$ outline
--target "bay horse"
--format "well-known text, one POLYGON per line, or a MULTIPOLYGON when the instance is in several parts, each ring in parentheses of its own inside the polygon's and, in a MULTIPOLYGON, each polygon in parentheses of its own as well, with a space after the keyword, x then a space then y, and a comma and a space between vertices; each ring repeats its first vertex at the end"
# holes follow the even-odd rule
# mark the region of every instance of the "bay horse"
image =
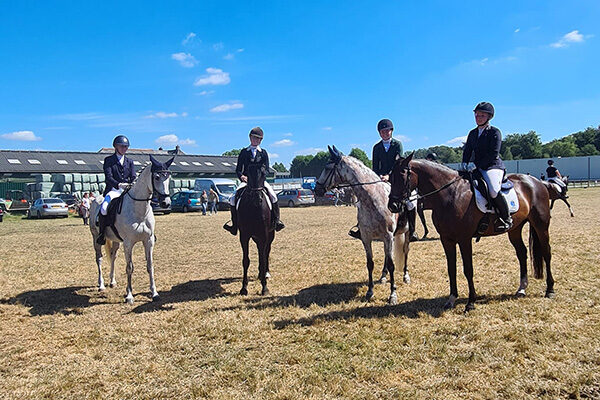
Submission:
POLYGON ((247 186, 239 194, 236 203, 238 210, 238 227, 243 255, 243 279, 240 295, 248 295, 248 269, 250 264, 249 251, 249 242, 251 238, 257 246, 259 260, 259 276, 262 286, 261 295, 268 295, 267 280, 269 276, 269 259, 272 243, 275 237, 275 232, 271 210, 268 197, 264 187, 267 171, 263 168, 257 168, 251 165, 249 169, 247 186))
MULTIPOLYGON (((456 281, 456 244, 460 245, 464 274, 468 282, 469 295, 465 313, 475 308, 476 295, 473 279, 472 240, 476 234, 480 220, 484 215, 478 208, 468 180, 462 178, 457 171, 443 165, 424 160, 411 160, 414 153, 405 158, 397 159, 390 178, 392 186, 388 206, 393 213, 402 208, 402 203, 408 200, 412 189, 417 188, 420 195, 432 209, 432 220, 439 234, 446 256, 450 287, 450 295, 444 309, 454 308, 458 293, 456 281)), ((517 296, 524 296, 528 284, 527 275, 527 251, 521 236, 526 221, 530 224, 529 237, 530 251, 535 277, 539 279, 543 278, 543 267, 546 266, 546 298, 554 297, 554 282, 551 271, 551 252, 548 232, 550 221, 549 195, 545 185, 536 178, 521 174, 509 174, 508 178, 514 185, 519 201, 519 209, 513 216, 513 227, 507 231, 510 240, 516 251, 520 266, 520 285, 517 292, 517 296)), ((480 236, 491 236, 501 234, 494 231, 494 224, 490 224, 487 231, 480 236)))
MULTIPOLYGON (((173 161, 174 157, 164 163, 160 162, 150 155, 150 164, 146 165, 140 172, 130 188, 122 193, 120 197, 110 202, 121 202, 113 205, 118 206, 113 227, 106 226, 106 242, 105 247, 111 263, 110 276, 110 286, 114 287, 116 283, 114 267, 117 251, 121 242, 123 243, 126 263, 127 283, 125 301, 129 304, 133 304, 134 300, 132 292, 132 276, 134 268, 132 260, 132 253, 134 245, 138 242, 142 241, 145 251, 146 265, 150 281, 150 291, 153 302, 160 299, 155 285, 153 263, 153 248, 156 240, 155 235, 155 221, 150 202, 154 194, 157 197, 162 206, 166 208, 170 205, 169 188, 171 173, 168 169, 173 161)), ((90 206, 90 225, 96 256, 96 261, 98 269, 98 290, 106 290, 102 274, 102 246, 96 243, 99 231, 96 221, 103 200, 103 196, 97 196, 90 206)))
POLYGON ((407 260, 409 245, 409 236, 408 221, 405 215, 399 220, 387 207, 388 196, 390 192, 390 185, 384 182, 369 168, 356 158, 345 156, 334 147, 329 147, 330 157, 327 164, 317 180, 315 191, 316 196, 323 196, 327 190, 337 187, 351 187, 358 200, 357 204, 358 212, 358 224, 361 234, 361 239, 366 253, 368 276, 369 281, 366 299, 370 300, 373 296, 373 270, 374 266, 372 244, 373 239, 383 240, 384 246, 385 258, 381 281, 385 283, 386 271, 390 276, 390 295, 388 301, 392 305, 397 303, 397 298, 394 273, 396 265, 404 267, 404 281, 409 284, 410 278, 408 271, 407 260))
MULTIPOLYGON (((551 179, 544 181, 542 181, 546 186, 548 190, 551 202, 550 206, 551 211, 556 200, 560 200, 564 202, 567 206, 569 210, 571 217, 574 217, 574 213, 570 204, 567 199, 568 197, 566 194, 568 186, 565 187, 565 191, 563 192, 561 187, 556 183, 555 183, 551 179)), ((566 185, 568 185, 568 177, 562 177, 561 181, 566 185)))

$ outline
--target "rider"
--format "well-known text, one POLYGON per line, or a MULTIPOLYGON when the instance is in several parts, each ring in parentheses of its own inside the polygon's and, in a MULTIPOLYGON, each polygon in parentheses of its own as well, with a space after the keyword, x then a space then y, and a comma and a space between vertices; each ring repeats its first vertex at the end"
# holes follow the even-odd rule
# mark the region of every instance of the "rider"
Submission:
POLYGON ((475 119, 477 127, 469 132, 466 142, 463 149, 463 153, 461 169, 468 170, 468 164, 472 159, 487 184, 489 193, 493 203, 498 212, 500 223, 496 228, 500 231, 509 230, 512 226, 512 221, 506 199, 500 194, 501 186, 505 171, 505 167, 503 162, 500 157, 500 152, 502 140, 502 136, 499 129, 490 125, 489 121, 494 117, 494 108, 492 104, 488 102, 481 102, 474 108, 475 119))
POLYGON ((120 196, 123 192, 134 180, 136 176, 135 169, 133 161, 125 156, 130 144, 128 138, 123 135, 117 135, 112 142, 115 149, 115 153, 105 158, 103 166, 105 177, 106 187, 104 191, 104 199, 101 205, 98 223, 100 233, 97 239, 97 243, 101 245, 105 244, 105 232, 107 221, 107 211, 110 201, 120 196))
POLYGON ((426 159, 427 160, 433 162, 437 162, 437 154, 434 152, 427 154, 426 159))
MULTIPOLYGON (((242 182, 237 189, 235 194, 230 198, 230 206, 232 226, 226 224, 222 226, 233 235, 236 235, 238 230, 237 221, 236 195, 239 190, 247 185, 249 166, 264 167, 267 171, 269 167, 269 160, 267 151, 259 147, 264 135, 263 130, 259 127, 255 127, 249 132, 250 144, 251 145, 241 151, 238 157, 236 171, 238 177, 242 182)), ((277 196, 269 183, 265 181, 264 186, 267 191, 272 204, 275 223, 275 230, 279 231, 286 226, 280 220, 280 211, 277 196)))
POLYGON ((549 160, 547 161, 548 165, 548 169, 547 167, 546 172, 548 179, 548 181, 555 183, 560 186, 562 191, 561 193, 562 195, 566 195, 567 186, 562 179, 562 177, 560 173, 556 167, 554 167, 554 162, 553 160, 549 160))
MULTIPOLYGON (((373 164, 372 167, 373 171, 379 176, 382 181, 387 182, 389 181, 389 176, 394 166, 397 156, 402 157, 403 153, 403 147, 400 141, 392 137, 394 127, 392 121, 388 119, 383 119, 378 122, 377 127, 381 140, 374 145, 372 155, 373 164)), ((347 233, 352 237, 359 239, 361 238, 360 229, 354 230, 352 229, 347 233)))

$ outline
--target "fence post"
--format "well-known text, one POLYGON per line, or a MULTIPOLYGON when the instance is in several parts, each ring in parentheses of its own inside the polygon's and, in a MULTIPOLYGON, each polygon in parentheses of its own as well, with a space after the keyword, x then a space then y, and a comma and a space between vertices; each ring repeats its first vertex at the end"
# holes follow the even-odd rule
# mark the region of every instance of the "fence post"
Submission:
POLYGON ((591 184, 591 157, 588 156, 588 183, 587 187, 589 188, 591 184))

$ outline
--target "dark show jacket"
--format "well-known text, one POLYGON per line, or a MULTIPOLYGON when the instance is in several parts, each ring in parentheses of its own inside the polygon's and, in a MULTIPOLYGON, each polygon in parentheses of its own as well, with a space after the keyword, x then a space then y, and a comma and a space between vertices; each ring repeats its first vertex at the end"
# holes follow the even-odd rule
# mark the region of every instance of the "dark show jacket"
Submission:
POLYGON ((240 180, 242 175, 248 176, 248 172, 250 165, 252 165, 258 168, 264 167, 267 174, 269 170, 269 159, 268 154, 266 150, 261 148, 257 148, 255 158, 252 158, 252 152, 249 146, 241 151, 238 157, 236 169, 236 174, 240 180))
POLYGON ((480 136, 477 128, 471 130, 468 135, 467 140, 464 146, 463 153, 462 162, 466 163, 473 161, 477 167, 483 170, 496 169, 506 169, 500 157, 500 153, 502 140, 502 136, 499 129, 490 125, 484 129, 480 136))
POLYGON ((557 168, 553 166, 549 166, 546 170, 547 176, 549 178, 557 177, 557 168))
POLYGON ((390 147, 386 153, 382 140, 373 146, 373 166, 372 168, 375 173, 380 176, 390 174, 394 166, 397 155, 402 157, 403 153, 403 147, 400 141, 393 138, 391 140, 390 147))
POLYGON ((132 183, 136 176, 133 160, 128 159, 125 155, 123 165, 121 165, 115 152, 113 155, 109 156, 104 159, 104 170, 106 185, 104 196, 113 189, 118 189, 118 183, 132 183))

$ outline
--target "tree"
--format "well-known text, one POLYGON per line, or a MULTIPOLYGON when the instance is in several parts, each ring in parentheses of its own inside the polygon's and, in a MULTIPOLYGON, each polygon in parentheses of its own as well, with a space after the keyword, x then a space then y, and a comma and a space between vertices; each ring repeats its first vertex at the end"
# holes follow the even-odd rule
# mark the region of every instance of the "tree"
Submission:
POLYGON ((242 149, 234 149, 227 151, 222 154, 222 156, 238 156, 240 153, 244 148, 240 148, 242 149))
POLYGON ((300 177, 305 175, 305 171, 307 167, 309 162, 311 161, 314 156, 312 155, 297 155, 292 161, 290 167, 290 172, 293 177, 300 177))
POLYGON ((349 156, 351 156, 359 160, 365 165, 370 168, 372 168, 372 162, 368 157, 366 153, 366 152, 359 148, 352 148, 351 152, 350 150, 349 156))
POLYGON ((279 163, 277 162, 273 164, 272 168, 276 170, 278 172, 288 172, 288 171, 284 165, 283 163, 279 163))

